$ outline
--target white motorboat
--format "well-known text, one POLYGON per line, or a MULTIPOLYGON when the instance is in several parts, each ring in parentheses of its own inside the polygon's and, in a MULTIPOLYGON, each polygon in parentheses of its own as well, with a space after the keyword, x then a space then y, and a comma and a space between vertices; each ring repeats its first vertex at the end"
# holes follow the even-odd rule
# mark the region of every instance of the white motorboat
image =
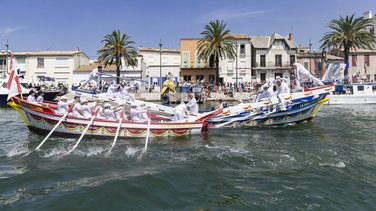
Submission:
POLYGON ((335 87, 335 91, 330 94, 329 96, 330 100, 326 103, 329 104, 376 104, 376 91, 374 88, 376 85, 376 83, 360 83, 358 84, 352 84, 336 85, 335 87))

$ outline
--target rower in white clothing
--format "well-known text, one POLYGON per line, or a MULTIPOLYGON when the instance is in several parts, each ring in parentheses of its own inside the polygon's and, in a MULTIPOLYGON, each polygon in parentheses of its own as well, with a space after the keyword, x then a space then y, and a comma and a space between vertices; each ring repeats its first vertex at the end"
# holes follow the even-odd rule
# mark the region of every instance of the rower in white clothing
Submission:
POLYGON ((192 94, 189 94, 188 97, 189 100, 187 104, 187 108, 189 108, 189 114, 198 114, 198 106, 197 102, 195 98, 192 94))
POLYGON ((55 111, 59 114, 64 114, 68 111, 69 105, 68 101, 67 103, 67 98, 65 96, 61 96, 63 97, 60 97, 59 102, 57 104, 57 111, 55 111))

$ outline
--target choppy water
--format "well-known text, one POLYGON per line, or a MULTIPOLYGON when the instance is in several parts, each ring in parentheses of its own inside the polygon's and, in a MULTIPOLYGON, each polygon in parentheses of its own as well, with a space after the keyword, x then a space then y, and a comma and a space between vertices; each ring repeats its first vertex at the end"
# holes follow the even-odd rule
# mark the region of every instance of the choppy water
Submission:
POLYGON ((28 131, 15 111, 11 109, 0 109, 0 210, 148 210, 153 209, 174 210, 198 210, 202 209, 223 210, 360 210, 376 210, 376 106, 324 106, 314 120, 303 124, 268 128, 230 129, 211 131, 203 135, 182 138, 151 140, 147 153, 142 156, 143 140, 135 141, 121 141, 107 157, 106 153, 111 144, 111 140, 85 139, 72 154, 66 156, 62 155, 75 143, 76 139, 50 138, 40 152, 34 152, 26 156, 24 154, 37 146, 44 137, 28 131))

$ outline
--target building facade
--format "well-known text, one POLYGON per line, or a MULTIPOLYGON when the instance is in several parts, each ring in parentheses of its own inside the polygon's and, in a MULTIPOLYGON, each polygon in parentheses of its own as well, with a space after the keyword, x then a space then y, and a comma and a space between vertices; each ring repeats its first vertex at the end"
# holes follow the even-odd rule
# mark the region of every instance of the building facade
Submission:
POLYGON ((250 36, 243 34, 231 34, 231 36, 235 38, 236 44, 236 51, 237 53, 235 58, 233 59, 226 58, 222 60, 220 60, 219 65, 219 69, 220 79, 226 82, 233 83, 240 82, 244 82, 251 81, 252 67, 251 40, 250 36))
POLYGON ((312 75, 316 77, 321 79, 323 76, 325 71, 325 67, 326 53, 324 52, 310 52, 309 47, 299 47, 298 50, 297 58, 297 62, 301 64, 308 70, 309 70, 312 75))
POLYGON ((252 72, 253 79, 259 82, 270 82, 274 80, 277 76, 286 78, 290 78, 290 73, 292 70, 292 64, 297 61, 298 46, 293 42, 291 33, 287 36, 282 36, 276 33, 272 34, 274 35, 268 36, 251 36, 252 50, 252 72))
POLYGON ((204 60, 198 60, 198 48, 197 42, 201 39, 197 38, 184 38, 180 40, 180 45, 181 61, 180 66, 181 70, 180 75, 180 80, 187 82, 195 82, 203 80, 207 82, 215 82, 215 69, 214 58, 209 59, 208 61, 204 60))
MULTIPOLYGON (((73 78, 74 78, 73 82, 76 86, 77 85, 82 82, 87 80, 89 77, 90 72, 97 68, 98 66, 102 66, 104 70, 104 76, 101 78, 105 81, 109 82, 116 81, 116 69, 117 69, 116 65, 108 65, 106 66, 97 62, 91 62, 89 64, 77 67, 74 71, 73 74, 73 78)), ((134 79, 141 80, 145 80, 146 78, 146 65, 144 61, 142 56, 136 58, 137 60, 137 65, 135 66, 129 66, 125 65, 125 63, 123 59, 122 60, 122 65, 120 71, 120 81, 125 80, 130 80, 134 79)))
POLYGON ((139 54, 141 55, 146 66, 146 70, 145 79, 150 85, 159 86, 166 80, 166 74, 171 73, 175 81, 179 81, 180 71, 180 62, 181 58, 180 54, 180 50, 176 49, 171 49, 149 48, 139 47, 139 54))
MULTIPOLYGON (((40 78, 47 77, 54 78, 54 81, 70 85, 73 83, 73 72, 77 67, 89 64, 89 60, 88 56, 81 51, 77 50, 78 51, 46 51, 24 52, 14 52, 14 57, 13 61, 15 70, 20 69, 20 74, 24 76, 24 81, 32 83, 38 83, 40 78)), ((9 65, 2 63, 4 65, 0 65, 0 70, 5 70, 9 65)), ((0 61, 6 61, 6 56, 0 54, 0 61)))

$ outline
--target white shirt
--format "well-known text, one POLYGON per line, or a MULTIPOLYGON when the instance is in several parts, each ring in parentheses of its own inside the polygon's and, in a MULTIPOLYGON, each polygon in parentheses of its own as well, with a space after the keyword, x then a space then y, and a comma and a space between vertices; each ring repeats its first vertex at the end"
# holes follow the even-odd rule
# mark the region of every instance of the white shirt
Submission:
POLYGON ((98 76, 99 75, 103 72, 100 72, 96 67, 89 75, 90 78, 97 78, 98 76))
POLYGON ((95 106, 95 104, 88 104, 84 105, 81 105, 81 109, 82 115, 84 118, 91 118, 92 116, 92 110, 95 106))
POLYGON ((77 102, 74 106, 72 110, 72 115, 76 117, 82 118, 83 116, 81 114, 81 104, 77 102))
POLYGON ((147 118, 145 119, 146 110, 145 112, 145 110, 141 110, 140 108, 140 110, 133 108, 131 108, 130 113, 130 114, 132 121, 137 122, 142 122, 147 120, 147 118))
POLYGON ((106 119, 107 120, 116 120, 115 116, 114 115, 114 111, 110 108, 106 108, 104 109, 103 109, 101 113, 102 117, 106 119))
POLYGON ((198 114, 198 105, 196 100, 195 97, 192 97, 187 104, 188 107, 189 105, 189 113, 192 114, 198 114))
POLYGON ((185 103, 183 103, 179 104, 179 105, 175 107, 174 112, 174 121, 176 121, 181 120, 185 118, 185 116, 187 109, 186 111, 186 107, 185 103))
POLYGON ((38 102, 43 102, 44 100, 43 96, 39 95, 36 100, 38 102))
POLYGON ((271 99, 274 95, 273 89, 270 87, 266 90, 263 89, 261 93, 257 96, 256 102, 259 102, 263 100, 267 100, 271 99))
POLYGON ((68 110, 69 105, 68 102, 59 101, 57 104, 57 113, 61 114, 65 114, 68 110))
POLYGON ((27 98, 27 102, 32 103, 37 103, 36 98, 35 100, 35 96, 29 95, 27 98))
POLYGON ((285 93, 290 94, 290 90, 288 85, 284 82, 283 83, 282 81, 280 86, 277 86, 276 94, 278 95, 283 94, 285 93))

